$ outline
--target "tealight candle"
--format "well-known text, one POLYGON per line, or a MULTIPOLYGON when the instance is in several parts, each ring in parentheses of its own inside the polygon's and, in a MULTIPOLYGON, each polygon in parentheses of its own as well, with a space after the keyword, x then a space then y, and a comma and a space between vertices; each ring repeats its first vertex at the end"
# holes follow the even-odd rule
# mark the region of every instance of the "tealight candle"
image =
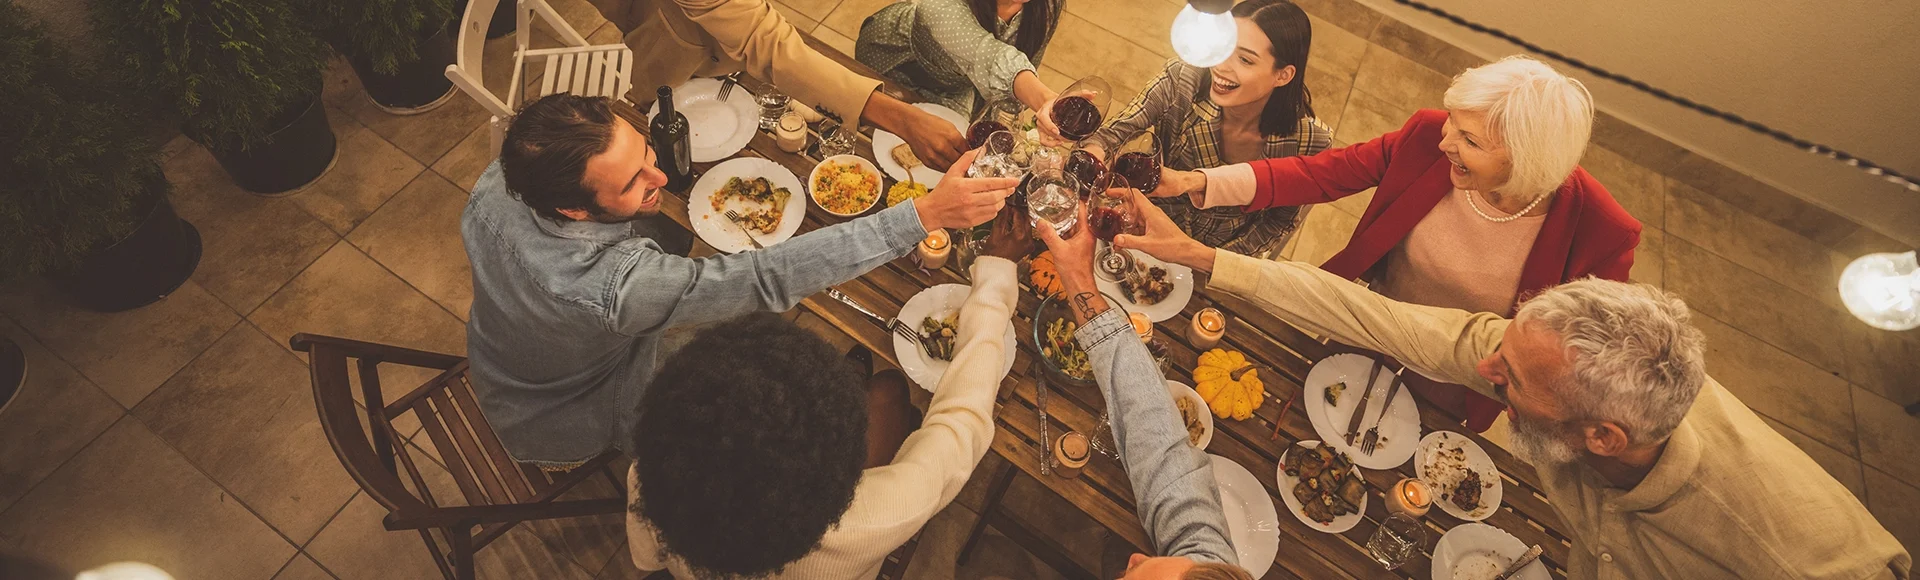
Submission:
POLYGON ((945 229, 935 229, 917 247, 917 255, 922 267, 928 269, 938 269, 945 265, 951 252, 950 236, 945 229))
POLYGON ((1193 317, 1187 337, 1191 346, 1199 351, 1214 347, 1224 335, 1226 320, 1224 315, 1218 310, 1214 308, 1204 308, 1193 317))
POLYGON ((1078 432, 1068 432, 1056 439, 1053 448, 1054 459, 1057 464, 1057 468, 1053 470, 1054 474, 1067 479, 1071 479, 1078 476, 1090 458, 1090 442, 1086 435, 1078 432))
POLYGON ((1431 506, 1432 502, 1431 488, 1423 481, 1415 478, 1405 478, 1396 483, 1387 493, 1386 504, 1390 512, 1402 514, 1416 518, 1425 515, 1431 506))
POLYGON ((807 141, 807 125, 801 114, 794 112, 788 112, 780 118, 774 132, 776 144, 781 150, 791 153, 798 153, 805 148, 807 141))
POLYGON ((1154 330, 1153 324, 1151 320, 1147 315, 1137 312, 1129 313, 1129 320, 1138 335, 1143 343, 1149 342, 1153 338, 1154 330))

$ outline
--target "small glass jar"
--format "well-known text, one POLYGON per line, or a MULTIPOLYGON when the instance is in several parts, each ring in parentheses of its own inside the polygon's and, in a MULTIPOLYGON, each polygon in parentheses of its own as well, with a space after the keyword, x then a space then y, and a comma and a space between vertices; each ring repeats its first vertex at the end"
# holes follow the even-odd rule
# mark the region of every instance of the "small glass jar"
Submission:
POLYGON ((808 139, 807 126, 802 116, 796 112, 788 112, 781 117, 774 131, 776 144, 781 150, 790 153, 799 153, 805 149, 808 139))
POLYGON ((756 100, 760 108, 760 113, 758 123, 760 130, 772 132, 779 126, 781 120, 788 112, 788 104, 791 98, 769 85, 756 95, 756 100))

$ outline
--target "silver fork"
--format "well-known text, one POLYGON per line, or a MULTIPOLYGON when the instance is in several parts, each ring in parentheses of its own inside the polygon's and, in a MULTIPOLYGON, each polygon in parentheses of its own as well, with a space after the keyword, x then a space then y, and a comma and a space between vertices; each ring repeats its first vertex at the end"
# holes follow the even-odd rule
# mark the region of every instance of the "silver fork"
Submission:
POLYGON ((718 94, 718 99, 723 102, 727 100, 734 87, 739 83, 741 72, 735 72, 721 78, 722 84, 718 94))
POLYGON ((743 222, 743 217, 738 214, 735 210, 729 209, 723 212, 730 222, 740 228, 747 237, 752 246, 756 249, 764 250, 766 248, 760 243, 755 238, 751 230, 743 222))
POLYGON ((924 353, 925 350, 924 339, 912 326, 896 318, 890 319, 882 317, 837 289, 829 288, 824 291, 828 296, 856 310, 877 324, 886 327, 895 334, 907 339, 924 353))
POLYGON ((916 329, 912 328, 909 324, 897 319, 890 320, 889 327, 893 333, 906 339, 923 352, 926 350, 924 339, 916 329))
POLYGON ((1376 451, 1379 440, 1379 425, 1384 419, 1402 385, 1400 373, 1396 371, 1390 379, 1390 385, 1380 413, 1375 419, 1372 426, 1365 432, 1361 445, 1361 450, 1367 455, 1371 455, 1376 451))

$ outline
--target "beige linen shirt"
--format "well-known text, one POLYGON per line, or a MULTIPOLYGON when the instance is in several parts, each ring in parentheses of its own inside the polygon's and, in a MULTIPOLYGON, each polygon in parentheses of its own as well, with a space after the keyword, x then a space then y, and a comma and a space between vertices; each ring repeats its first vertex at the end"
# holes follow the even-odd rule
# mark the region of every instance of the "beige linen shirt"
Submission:
POLYGON ((850 121, 860 119, 869 96, 881 82, 855 73, 805 44, 804 37, 764 0, 588 0, 624 33, 625 43, 633 50, 635 63, 629 100, 644 110, 654 99, 658 86, 677 86, 695 76, 718 76, 741 71, 778 86, 781 91, 802 102, 827 109, 850 121))
MULTIPOLYGON (((993 402, 1002 379, 1006 350, 1015 347, 1004 340, 1018 296, 1014 263, 991 256, 978 258, 972 267, 973 289, 960 312, 955 354, 946 374, 941 378, 920 427, 906 439, 890 464, 864 470, 851 504, 836 526, 827 531, 816 550, 791 564, 773 578, 820 580, 875 578, 886 556, 913 536, 936 514, 955 498, 990 447, 994 435, 993 402)), ((684 564, 671 557, 663 558, 654 530, 630 510, 627 525, 631 556, 639 571, 671 570, 675 578, 694 578, 684 564)), ((629 472, 630 497, 640 497, 633 471, 629 472)))
MULTIPOLYGON (((1538 469, 1547 498, 1565 522, 1572 545, 1568 570, 1573 579, 1806 579, 1909 578, 1912 557, 1849 492, 1803 452, 1765 424, 1711 376, 1649 474, 1633 489, 1615 489, 1584 463, 1538 469)), ((1491 397, 1493 386, 1475 371, 1475 364, 1498 347, 1509 321, 1496 315, 1395 302, 1305 263, 1263 261, 1220 250, 1209 286, 1241 296, 1303 329, 1392 356, 1431 378, 1465 385, 1491 397)))

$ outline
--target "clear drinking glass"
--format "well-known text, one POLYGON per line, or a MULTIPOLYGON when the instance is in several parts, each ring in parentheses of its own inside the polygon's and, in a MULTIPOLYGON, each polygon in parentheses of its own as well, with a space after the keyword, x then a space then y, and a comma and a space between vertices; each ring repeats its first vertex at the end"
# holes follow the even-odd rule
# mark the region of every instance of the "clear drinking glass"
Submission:
POLYGON ((1063 238, 1070 237, 1077 223, 1080 201, 1078 193, 1079 185, 1070 175, 1060 171, 1048 171, 1033 174, 1027 197, 1029 216, 1037 222, 1044 219, 1054 225, 1056 233, 1063 238))
POLYGON ((775 131, 782 116, 786 113, 790 97, 769 86, 756 96, 756 100, 760 107, 760 114, 758 124, 760 130, 770 132, 775 131))
POLYGON ((1419 520, 1402 514, 1394 514, 1381 521, 1380 526, 1368 540, 1367 547, 1370 557, 1390 571, 1403 565, 1415 554, 1420 552, 1426 541, 1427 530, 1419 520))
POLYGON ((979 148, 980 152, 975 158, 967 173, 968 177, 1004 177, 1023 178, 1026 174, 1025 168, 1012 161, 1011 156, 1016 145, 1016 139, 1011 132, 1002 130, 988 135, 979 148))
POLYGON ((843 124, 836 123, 829 119, 820 131, 821 139, 818 145, 818 151, 821 158, 831 157, 836 155, 853 154, 855 150, 855 141, 852 135, 853 129, 848 128, 843 124))

